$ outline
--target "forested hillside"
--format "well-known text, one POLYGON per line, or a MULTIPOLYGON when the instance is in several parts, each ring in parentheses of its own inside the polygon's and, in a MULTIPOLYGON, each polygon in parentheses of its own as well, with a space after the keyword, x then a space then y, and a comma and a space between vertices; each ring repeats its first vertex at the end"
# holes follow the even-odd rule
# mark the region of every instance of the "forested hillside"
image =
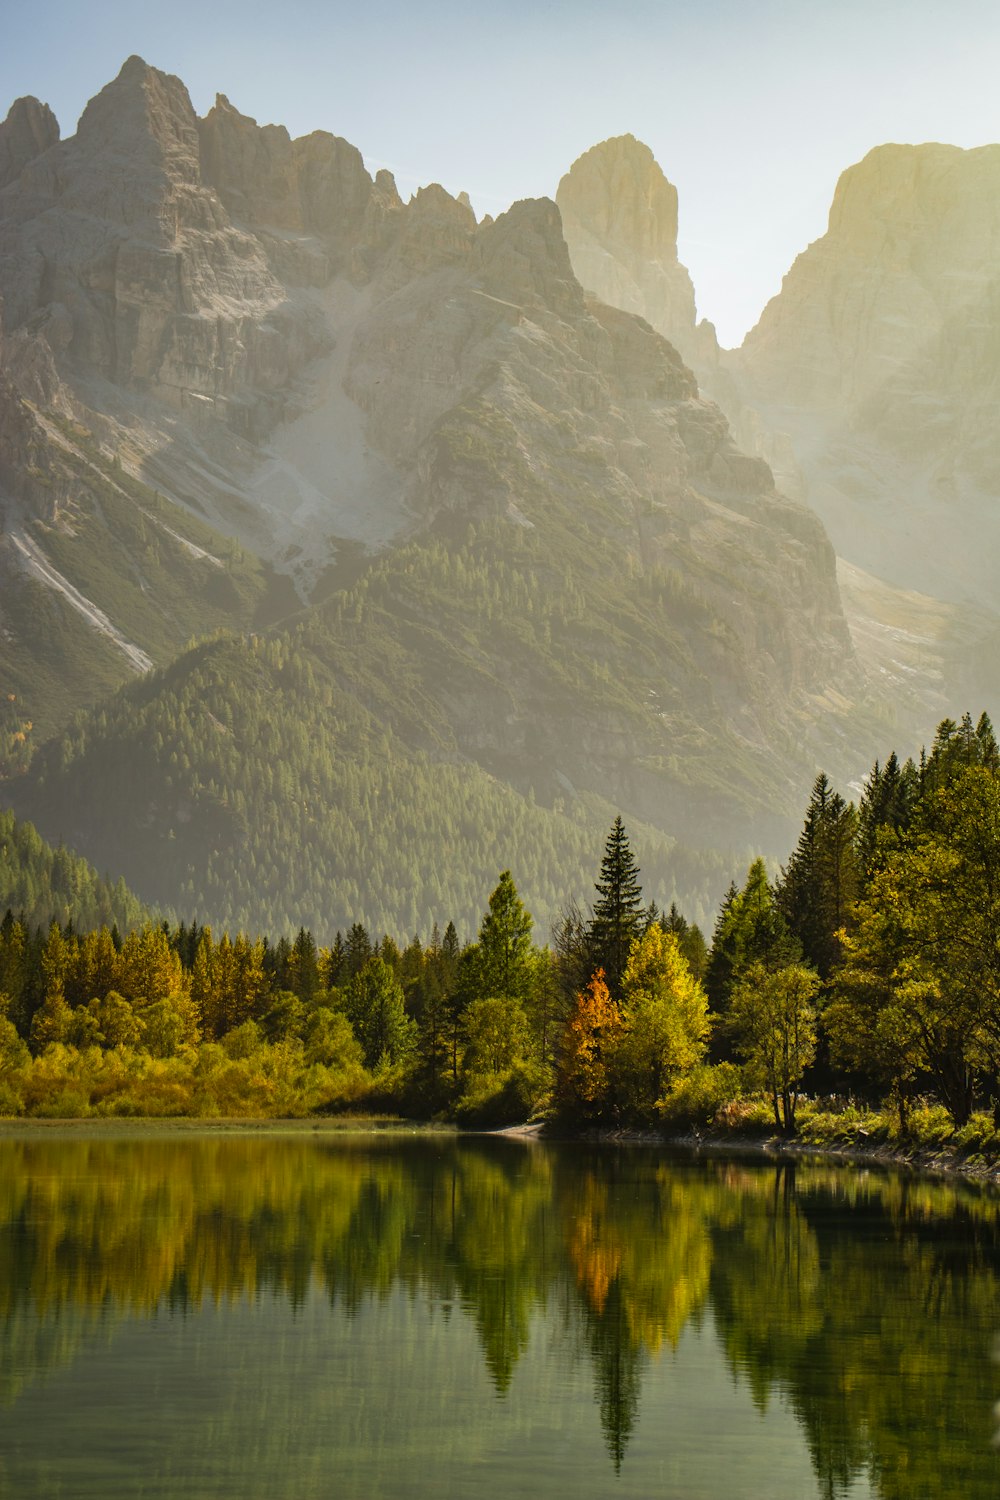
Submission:
POLYGON ((83 931, 105 924, 127 931, 149 917, 149 911, 130 892, 120 877, 113 885, 109 879, 101 878, 89 864, 61 848, 53 849, 44 842, 30 823, 18 822, 11 813, 0 811, 0 914, 7 909, 17 914, 30 926, 45 926, 54 921, 62 925, 72 923, 83 931))
MULTIPOLYGON (((21 808, 37 807, 46 832, 92 851, 102 865, 120 871, 148 900, 231 929, 292 932, 303 923, 325 941, 357 919, 379 932, 406 934, 452 919, 469 931, 498 863, 517 867, 523 891, 544 927, 575 889, 588 889, 587 872, 613 810, 597 793, 575 793, 567 781, 546 806, 456 753, 446 721, 433 714, 416 671, 402 652, 399 701, 387 704, 398 730, 380 721, 363 702, 380 684, 365 677, 363 652, 335 657, 336 671, 309 644, 310 624, 298 638, 223 640, 198 646, 171 668, 134 685, 39 753, 31 776, 15 786, 21 808)), ((640 826, 635 833, 650 894, 666 905, 683 890, 693 912, 711 913, 730 868, 720 856, 684 849, 658 830, 640 826)))
MULTIPOLYGON (((622 820, 612 823, 596 880, 567 880, 563 911, 547 945, 507 868, 483 901, 475 940, 463 943, 452 918, 401 944, 354 919, 323 944, 302 924, 292 941, 192 924, 147 923, 131 933, 53 922, 47 931, 9 913, 0 927, 0 1113, 299 1114, 357 1102, 484 1123, 554 1114, 574 1126, 768 1124, 790 1136, 799 1128, 802 1093, 859 1097, 884 1111, 878 1126, 904 1136, 932 1105, 953 1130, 993 1138, 1000 1132, 1000 970, 996 950, 1000 837, 1000 755, 989 718, 942 721, 930 752, 904 762, 894 753, 871 770, 857 808, 818 776, 796 846, 775 882, 758 858, 724 896, 709 950, 698 926, 673 904, 666 914, 650 896, 622 820)), ((11 826, 9 862, 25 850, 27 873, 41 868, 54 892, 80 884, 82 912, 95 885, 11 826)))

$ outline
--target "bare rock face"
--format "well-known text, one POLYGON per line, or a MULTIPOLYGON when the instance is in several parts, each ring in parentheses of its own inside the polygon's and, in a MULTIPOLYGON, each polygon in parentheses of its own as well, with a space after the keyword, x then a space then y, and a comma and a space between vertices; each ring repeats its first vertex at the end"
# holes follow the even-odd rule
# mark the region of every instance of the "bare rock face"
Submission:
MULTIPOLYGON (((432 521, 446 515, 507 520, 517 527, 555 527, 554 517, 576 514, 581 527, 607 526, 609 555, 632 553, 639 567, 696 572, 702 606, 728 633, 733 681, 754 705, 743 731, 762 744, 766 736, 760 706, 783 716, 796 693, 856 692, 860 681, 837 590, 834 553, 814 515, 776 494, 768 467, 736 449, 723 413, 698 395, 697 382, 674 348, 645 322, 586 296, 573 275, 556 205, 545 199, 521 202, 467 239, 465 253, 442 259, 407 286, 377 301, 353 340, 347 388, 367 415, 369 437, 405 472, 411 512, 432 521)), ((439 202, 435 217, 441 223, 450 217, 439 202)), ((479 704, 480 729, 488 707, 479 704)))
POLYGON ((956 600, 996 600, 992 559, 1000 542, 1000 443, 995 420, 1000 383, 1000 145, 971 150, 933 144, 880 147, 841 176, 825 235, 800 255, 730 366, 743 402, 772 433, 780 434, 803 479, 803 491, 824 520, 843 556, 897 584, 956 600))
POLYGON ((233 223, 215 191, 202 182, 197 121, 183 83, 132 57, 115 80, 86 107, 76 136, 35 156, 0 196, 0 283, 9 328, 54 318, 71 329, 60 350, 70 368, 84 377, 98 375, 118 386, 143 390, 180 409, 203 403, 237 425, 253 428, 260 419, 257 408, 285 386, 294 370, 318 350, 306 313, 293 307, 270 267, 263 247, 233 223))
MULTIPOLYGON (((0 289, 6 305, 6 367, 19 393, 21 421, 0 437, 0 503, 20 507, 35 547, 68 546, 72 496, 62 484, 89 456, 74 433, 85 430, 115 494, 114 464, 292 573, 304 602, 327 566, 407 537, 430 551, 482 526, 500 579, 525 538, 562 603, 555 629, 568 631, 580 681, 593 679, 596 649, 620 695, 613 705, 602 678, 590 699, 569 690, 559 644, 535 631, 530 655, 504 652, 492 638, 482 598, 471 595, 469 686, 434 680, 457 752, 554 786, 560 776, 652 819, 716 817, 720 827, 743 796, 760 811, 798 800, 828 740, 852 714, 864 687, 840 604, 833 551, 817 517, 777 492, 767 463, 738 449, 722 411, 703 396, 681 350, 699 345, 690 280, 676 258, 676 195, 646 149, 628 137, 588 152, 560 187, 567 218, 551 199, 528 200, 479 225, 468 201, 432 183, 404 205, 388 172, 371 179, 356 148, 322 131, 295 141, 279 126, 260 126, 223 99, 199 122, 182 83, 134 58, 86 109, 75 138, 49 145, 42 115, 9 131, 21 169, 0 194, 0 289), (722 745, 736 791, 726 807, 712 795, 695 810, 686 777, 709 743, 722 745), (63 450, 60 466, 30 461, 31 445, 63 450), (66 418, 46 435, 44 411, 59 400, 66 418), (593 270, 579 275, 578 248, 593 270)), ((395 692, 371 667, 371 694, 383 706, 395 692)), ((416 597, 414 619, 433 606, 416 597)))
POLYGON ((832 205, 827 233, 799 256, 744 344, 741 364, 752 370, 756 385, 774 399, 807 406, 833 405, 854 410, 915 388, 916 373, 939 361, 944 331, 983 316, 998 281, 997 250, 1000 245, 1000 145, 967 152, 953 146, 881 146, 841 176, 832 205))
POLYGON ((335 271, 344 268, 366 235, 366 215, 374 187, 358 150, 347 142, 321 130, 294 141, 283 126, 262 125, 238 112, 223 94, 218 96, 211 112, 198 123, 203 181, 215 188, 233 220, 266 236, 277 273, 288 275, 298 267, 302 278, 320 285, 335 271), (319 239, 323 253, 302 244, 303 235, 319 239))
POLYGON ((15 101, 0 129, 0 190, 18 178, 26 165, 59 141, 59 125, 49 106, 32 97, 24 97, 15 101))
POLYGON ((667 180, 649 148, 629 134, 607 140, 582 155, 561 180, 556 197, 574 270, 581 284, 610 305, 638 314, 671 341, 691 364, 701 352, 696 328, 695 295, 689 274, 677 257, 678 200, 676 188, 667 180))

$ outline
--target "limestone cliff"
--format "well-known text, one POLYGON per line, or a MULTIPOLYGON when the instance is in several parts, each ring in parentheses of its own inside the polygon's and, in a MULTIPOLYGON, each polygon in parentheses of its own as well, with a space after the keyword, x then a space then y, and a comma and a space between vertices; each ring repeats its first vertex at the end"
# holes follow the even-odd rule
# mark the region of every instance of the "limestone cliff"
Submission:
MULTIPOLYGON (((280 126, 258 125, 223 98, 199 121, 182 83, 134 58, 86 109, 75 137, 59 142, 43 113, 22 109, 9 132, 12 177, 0 195, 0 271, 21 425, 0 447, 0 525, 23 532, 38 583, 55 573, 139 656, 163 659, 183 579, 203 616, 187 634, 215 626, 249 547, 295 578, 301 601, 355 582, 351 619, 366 620, 366 580, 382 578, 387 600, 370 635, 334 613, 315 649, 337 681, 423 753, 471 759, 514 786, 551 796, 564 784, 617 799, 661 828, 680 819, 699 837, 732 824, 768 837, 797 804, 830 744, 873 746, 863 680, 840 605, 832 548, 814 515, 776 491, 768 465, 738 449, 722 411, 699 394, 694 374, 649 316, 696 336, 690 280, 676 261, 676 194, 634 140, 600 149, 567 191, 594 244, 619 245, 612 217, 586 196, 622 192, 639 245, 630 262, 645 316, 599 301, 575 274, 557 205, 538 199, 478 225, 468 201, 432 183, 403 204, 388 172, 371 179, 356 148, 322 131, 295 141, 280 126), (136 538, 126 564, 133 594, 96 557, 116 557, 123 526, 136 538)), ((229 617, 245 622, 256 583, 247 579, 229 617)))
POLYGON ((951 599, 993 603, 996 596, 992 559, 1000 542, 1000 445, 995 422, 1000 376, 1000 145, 966 151, 946 145, 881 146, 841 176, 825 235, 800 255, 731 364, 743 400, 769 429, 783 433, 804 481, 804 491, 847 558, 900 584, 951 599))
POLYGON ((22 97, 13 103, 6 119, 0 127, 0 190, 18 178, 28 163, 57 143, 59 136, 59 127, 54 115, 49 107, 32 97, 22 97))
POLYGON ((672 342, 691 365, 697 362, 703 341, 696 328, 695 295, 690 276, 677 257, 678 197, 676 189, 667 179, 649 148, 629 134, 607 140, 583 154, 561 180, 556 195, 574 271, 581 283, 607 304, 638 314, 672 342))

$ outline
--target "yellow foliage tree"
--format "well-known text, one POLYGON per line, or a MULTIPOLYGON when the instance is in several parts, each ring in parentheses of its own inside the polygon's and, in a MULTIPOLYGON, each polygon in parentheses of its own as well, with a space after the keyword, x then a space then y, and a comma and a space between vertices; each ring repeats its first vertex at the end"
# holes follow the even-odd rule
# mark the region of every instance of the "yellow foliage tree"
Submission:
POLYGON ((613 1108, 610 1063, 616 1053, 622 1034, 621 1010, 610 995, 602 970, 598 970, 577 997, 568 1025, 558 1074, 557 1092, 565 1109, 592 1118, 601 1118, 613 1108))
POLYGON ((622 980, 623 1029, 612 1064, 619 1095, 628 1111, 642 1118, 655 1118, 671 1088, 704 1059, 709 1031, 708 1003, 704 990, 693 976, 676 937, 655 924, 633 942, 622 980))

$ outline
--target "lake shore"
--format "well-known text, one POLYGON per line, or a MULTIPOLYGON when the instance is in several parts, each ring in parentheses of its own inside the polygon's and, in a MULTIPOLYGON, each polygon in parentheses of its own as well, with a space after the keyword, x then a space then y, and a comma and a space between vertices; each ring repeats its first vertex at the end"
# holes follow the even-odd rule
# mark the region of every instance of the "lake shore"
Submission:
POLYGON ((544 1122, 511 1127, 492 1133, 514 1138, 570 1144, 592 1144, 679 1149, 705 1155, 763 1158, 775 1161, 823 1160, 850 1165, 908 1170, 923 1174, 956 1176, 988 1183, 1000 1183, 1000 1159, 944 1143, 935 1146, 897 1141, 851 1139, 827 1141, 715 1131, 677 1133, 629 1128, 617 1130, 594 1129, 576 1132, 544 1122))
POLYGON ((955 1176, 985 1183, 1000 1183, 1000 1158, 945 1143, 935 1145, 852 1138, 828 1141, 716 1131, 680 1133, 637 1128, 572 1130, 552 1122, 525 1123, 492 1130, 473 1130, 446 1123, 361 1114, 348 1116, 279 1118, 119 1117, 67 1118, 9 1117, 0 1119, 0 1138, 64 1133, 97 1137, 202 1134, 343 1136, 350 1134, 379 1135, 427 1135, 489 1137, 564 1145, 603 1145, 667 1149, 723 1157, 766 1159, 773 1161, 824 1161, 868 1168, 902 1169, 922 1174, 955 1176))

